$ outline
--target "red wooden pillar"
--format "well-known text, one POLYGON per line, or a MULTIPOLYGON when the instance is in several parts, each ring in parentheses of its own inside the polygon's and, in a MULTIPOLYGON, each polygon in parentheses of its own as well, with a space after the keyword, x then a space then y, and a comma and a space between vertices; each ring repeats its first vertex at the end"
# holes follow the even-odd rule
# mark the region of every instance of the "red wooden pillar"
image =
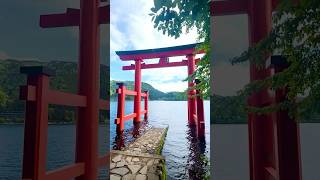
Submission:
MULTIPOLYGON (((196 99, 194 96, 196 93, 194 89, 190 89, 191 88, 193 88, 194 84, 193 80, 190 80, 188 83, 188 87, 190 90, 188 92, 188 115, 189 125, 196 125, 196 121, 193 116, 195 113, 196 115, 196 99)), ((189 54, 188 56, 187 54, 188 64, 188 74, 189 76, 193 74, 195 71, 196 66, 195 63, 195 55, 193 54, 189 54)))
MULTIPOLYGON (((204 112, 204 103, 202 97, 199 95, 201 94, 200 90, 197 89, 196 92, 197 98, 196 96, 197 118, 197 135, 200 139, 201 138, 205 137, 205 129, 204 112)), ((195 81, 196 84, 199 84, 200 82, 197 78, 195 81)))
POLYGON ((141 64, 142 60, 141 59, 137 59, 136 61, 135 59, 135 90, 137 93, 137 94, 134 99, 134 113, 136 113, 136 117, 134 119, 134 123, 139 123, 141 120, 141 87, 141 64))
MULTIPOLYGON (((297 121, 289 117, 288 111, 280 111, 276 112, 277 134, 278 147, 279 167, 279 176, 281 180, 301 180, 302 178, 301 168, 300 145, 299 125, 297 121)), ((283 57, 279 56, 272 56, 271 62, 274 67, 275 73, 281 72, 288 67, 288 63, 283 57)), ((286 98, 287 93, 287 89, 285 87, 281 89, 275 91, 275 101, 278 103, 285 101, 287 97, 286 98)))
POLYGON ((23 158, 22 179, 26 179, 41 180, 45 178, 46 170, 46 160, 48 119, 48 104, 47 95, 49 88, 49 77, 50 73, 42 67, 21 67, 21 73, 28 74, 27 82, 27 86, 34 86, 36 94, 34 93, 35 101, 31 101, 27 96, 32 92, 28 92, 28 88, 22 89, 21 90, 20 98, 26 100, 25 126, 24 133, 24 147, 23 158))
POLYGON ((146 112, 144 115, 144 119, 147 120, 148 118, 148 105, 149 95, 149 91, 145 91, 146 96, 145 97, 144 108, 146 112))
MULTIPOLYGON (((250 169, 250 180, 258 180, 277 179, 277 166, 278 166, 276 158, 277 158, 275 150, 274 133, 274 121, 271 115, 265 115, 249 114, 248 124, 249 136, 250 169)), ((271 29, 272 1, 270 0, 262 0, 258 1, 254 0, 249 0, 249 24, 250 46, 253 46, 267 36, 271 29)), ((270 98, 267 90, 263 90, 259 92, 254 94, 250 97, 248 101, 249 105, 257 107, 268 105, 264 103, 270 98)), ((268 75, 265 68, 258 69, 254 64, 250 64, 250 80, 252 81, 256 80, 263 79, 268 75)), ((268 55, 264 58, 267 59, 268 55)))
POLYGON ((123 83, 118 83, 119 88, 118 89, 118 102, 117 117, 116 121, 117 127, 117 134, 119 135, 123 132, 124 128, 124 118, 123 120, 125 113, 125 92, 126 88, 123 83))
POLYGON ((99 0, 81 0, 80 9, 80 41, 79 54, 80 52, 78 71, 78 93, 87 97, 87 107, 79 108, 78 113, 76 144, 76 162, 81 162, 85 163, 85 174, 75 179, 80 180, 92 180, 97 179, 98 167, 98 138, 99 104, 99 68, 100 70, 99 55, 99 0))

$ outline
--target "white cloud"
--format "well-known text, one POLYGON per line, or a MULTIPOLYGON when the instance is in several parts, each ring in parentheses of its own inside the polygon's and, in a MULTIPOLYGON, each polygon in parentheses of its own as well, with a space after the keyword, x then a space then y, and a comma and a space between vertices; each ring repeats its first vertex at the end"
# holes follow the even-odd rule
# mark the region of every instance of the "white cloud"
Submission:
MULTIPOLYGON (((197 33, 195 29, 186 34, 182 34, 180 38, 176 39, 169 37, 154 29, 153 24, 149 15, 151 7, 153 6, 153 1, 149 0, 135 0, 137 1, 125 0, 121 1, 115 0, 111 0, 111 22, 110 26, 111 38, 110 42, 111 50, 111 67, 112 69, 112 64, 120 61, 118 57, 114 53, 114 51, 125 50, 133 50, 157 48, 174 46, 195 43, 197 38, 197 33)), ((187 83, 181 81, 187 77, 187 71, 186 67, 181 67, 177 68, 151 69, 142 71, 142 81, 149 83, 156 88, 164 92, 175 91, 184 91, 187 87, 187 83)), ((145 63, 154 63, 154 60, 146 60, 145 63)), ((133 62, 124 62, 122 64, 130 64, 133 62)), ((112 75, 111 75, 113 78, 118 79, 112 75)), ((181 61, 183 57, 179 57, 181 61)))

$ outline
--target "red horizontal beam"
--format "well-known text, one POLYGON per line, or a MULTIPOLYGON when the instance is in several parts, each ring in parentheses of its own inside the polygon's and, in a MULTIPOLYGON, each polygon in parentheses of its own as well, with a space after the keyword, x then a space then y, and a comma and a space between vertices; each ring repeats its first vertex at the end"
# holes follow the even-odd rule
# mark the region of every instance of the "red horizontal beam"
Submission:
POLYGON ((48 180, 68 179, 73 179, 71 178, 77 177, 84 174, 84 163, 77 163, 72 165, 66 166, 56 170, 50 171, 47 173, 45 179, 48 180))
MULTIPOLYGON (((125 96, 126 95, 136 96, 137 94, 137 92, 135 91, 125 89, 124 92, 125 96)), ((116 91, 116 93, 120 94, 123 93, 121 89, 119 87, 116 91)))
POLYGON ((211 16, 216 16, 231 15, 240 14, 244 14, 248 13, 248 0, 226 0, 222 1, 211 1, 210 6, 211 10, 210 11, 211 16))
POLYGON ((141 97, 146 97, 148 95, 145 93, 141 93, 141 97))
POLYGON ((132 114, 127 115, 123 117, 124 122, 125 121, 136 117, 136 113, 132 113, 132 114))
MULTIPOLYGON (((80 11, 79 9, 67 8, 67 9, 66 13, 60 14, 41 15, 40 18, 40 27, 45 28, 63 27, 78 26, 80 25, 80 11)), ((99 23, 102 24, 109 24, 110 20, 110 5, 106 6, 100 7, 99 14, 99 23)))
POLYGON ((136 96, 137 94, 137 92, 136 91, 128 90, 126 88, 125 92, 125 96, 126 95, 136 96))
POLYGON ((178 50, 172 51, 161 52, 153 53, 144 54, 128 55, 119 55, 120 59, 124 61, 127 61, 141 59, 152 59, 164 57, 184 56, 185 56, 189 54, 201 54, 205 53, 204 50, 197 51, 193 48, 189 48, 191 49, 178 50))
POLYGON ((47 99, 48 97, 48 102, 51 104, 61 105, 79 107, 86 107, 87 103, 87 98, 84 96, 79 95, 75 94, 67 93, 51 90, 49 90, 48 92, 47 99))
POLYGON ((142 113, 140 114, 143 114, 148 113, 146 112, 148 111, 144 110, 140 112, 142 113))
MULTIPOLYGON (((188 65, 188 61, 186 60, 182 60, 184 61, 176 62, 171 62, 165 63, 163 62, 155 64, 143 64, 141 65, 141 69, 145 69, 158 68, 177 67, 182 66, 186 66, 188 65)), ((128 66, 123 66, 122 69, 125 70, 134 70, 136 65, 132 64, 128 66)), ((201 59, 196 59, 196 63, 198 63, 200 60, 201 59)))
MULTIPOLYGON (((184 60, 180 62, 161 63, 153 64, 143 64, 141 65, 141 69, 159 68, 171 67, 186 66, 188 65, 188 62, 185 60, 184 60)), ((129 66, 123 66, 122 69, 125 70, 133 70, 135 69, 135 65, 131 65, 129 66)))
MULTIPOLYGON (((86 97, 80 95, 62 92, 57 91, 53 90, 49 90, 47 94, 45 96, 48 100, 49 104, 63 105, 68 106, 81 107, 85 107, 86 105, 86 97)), ((36 87, 31 85, 26 85, 28 86, 21 86, 20 91, 20 98, 21 100, 32 101, 36 101, 36 87)))

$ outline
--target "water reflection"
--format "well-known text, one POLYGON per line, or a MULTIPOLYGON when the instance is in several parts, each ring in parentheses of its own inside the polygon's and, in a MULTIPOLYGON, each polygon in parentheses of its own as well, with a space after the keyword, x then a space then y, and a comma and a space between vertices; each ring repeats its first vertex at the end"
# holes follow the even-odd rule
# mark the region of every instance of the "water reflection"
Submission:
POLYGON ((191 179, 203 179, 208 178, 209 172, 209 164, 208 160, 205 155, 206 151, 206 144, 205 137, 197 137, 197 130, 196 126, 188 126, 187 135, 187 139, 189 146, 189 154, 187 162, 187 172, 190 180, 191 179))
POLYGON ((147 121, 142 121, 139 123, 133 123, 132 127, 130 129, 126 130, 121 134, 115 136, 113 143, 113 149, 116 150, 121 150, 126 147, 126 145, 133 141, 139 137, 143 134, 144 134, 144 131, 148 130, 150 127, 147 121))

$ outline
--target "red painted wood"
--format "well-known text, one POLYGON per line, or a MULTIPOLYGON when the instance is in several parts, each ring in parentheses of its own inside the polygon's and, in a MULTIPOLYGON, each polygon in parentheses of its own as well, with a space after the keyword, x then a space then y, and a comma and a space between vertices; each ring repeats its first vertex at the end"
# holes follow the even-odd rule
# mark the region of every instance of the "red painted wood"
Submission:
POLYGON ((48 93, 47 97, 50 104, 63 105, 67 106, 82 107, 86 107, 87 103, 87 98, 84 96, 68 93, 51 90, 48 93))
MULTIPOLYGON (((47 93, 47 95, 48 103, 58 105, 72 106, 79 107, 85 107, 86 105, 86 97, 84 96, 68 93, 51 90, 49 89, 47 93)), ((29 101, 36 101, 36 88, 37 87, 28 85, 29 86, 22 86, 21 88, 20 95, 21 99, 29 101)))
POLYGON ((205 137, 205 128, 204 124, 205 126, 204 111, 204 104, 203 100, 200 95, 200 90, 196 90, 197 98, 196 97, 197 111, 197 136, 201 138, 205 137))
MULTIPOLYGON (((276 113, 277 121, 278 139, 279 165, 279 175, 281 180, 301 180, 302 178, 301 166, 300 137, 299 126, 298 122, 294 119, 290 118, 288 111, 284 110, 276 113)), ((284 88, 276 90, 275 97, 277 103, 281 102, 287 99, 287 88, 284 88)), ((275 66, 275 73, 281 72, 288 67, 285 66, 275 66)))
MULTIPOLYGON (((141 64, 141 69, 145 69, 158 68, 177 67, 182 66, 188 66, 188 60, 183 60, 179 62, 162 62, 160 61, 159 63, 155 64, 141 64)), ((128 66, 123 66, 122 69, 125 70, 134 70, 136 65, 132 64, 128 66)), ((196 59, 196 65, 200 60, 201 59, 196 59)))
POLYGON ((48 116, 48 102, 46 97, 49 87, 49 80, 48 76, 44 75, 38 75, 36 76, 28 76, 27 84, 35 87, 37 92, 36 97, 36 101, 27 101, 26 104, 25 125, 24 136, 23 166, 22 171, 22 179, 28 179, 39 180, 44 179, 46 170, 46 166, 44 166, 46 163, 47 136, 48 116))
POLYGON ((128 90, 126 89, 124 93, 126 95, 137 96, 138 93, 135 91, 128 90))
POLYGON ((136 117, 138 115, 135 113, 131 113, 133 114, 125 115, 123 118, 124 121, 132 119, 136 117))
POLYGON ((100 70, 99 53, 99 5, 99 0, 93 0, 89 1, 85 0, 80 0, 80 14, 80 36, 79 59, 78 71, 79 75, 79 83, 78 94, 87 97, 87 106, 79 108, 78 115, 76 141, 76 163, 85 163, 85 174, 75 179, 80 180, 92 180, 98 178, 98 143, 99 111, 99 74, 100 70))
MULTIPOLYGON (((64 27, 76 26, 80 26, 80 11, 79 9, 67 8, 67 9, 66 13, 60 14, 41 15, 40 18, 40 27, 45 28, 64 27)), ((110 20, 110 5, 106 6, 100 7, 99 16, 99 24, 109 24, 110 20)))
POLYGON ((136 124, 140 122, 142 120, 140 119, 141 113, 141 67, 142 59, 139 59, 135 60, 135 83, 134 87, 136 92, 137 92, 137 96, 134 97, 134 113, 138 114, 137 115, 134 119, 134 123, 136 124))
POLYGON ((48 172, 45 177, 45 180, 56 180, 71 179, 75 177, 77 177, 84 174, 84 170, 85 164, 83 163, 76 163, 78 164, 74 164, 63 167, 62 168, 51 171, 48 172))
MULTIPOLYGON (((118 105, 117 114, 117 118, 115 123, 117 124, 117 134, 121 134, 123 132, 124 128, 124 120, 125 122, 124 118, 125 114, 124 115, 125 111, 125 93, 119 93, 118 96, 118 105)), ((121 85, 120 83, 119 88, 121 92, 125 92, 126 91, 126 87, 122 84, 121 85)))
POLYGON ((149 91, 145 91, 145 96, 146 94, 144 101, 144 106, 146 113, 144 115, 144 119, 147 120, 148 118, 148 107, 149 95, 149 91))
POLYGON ((201 54, 205 53, 204 51, 200 51, 196 52, 197 51, 193 48, 189 48, 191 49, 180 50, 164 52, 152 53, 146 54, 128 55, 121 55, 119 56, 121 60, 126 61, 128 61, 138 59, 152 59, 162 57, 168 57, 181 56, 185 56, 187 54, 192 54, 196 53, 197 54, 201 54))
MULTIPOLYGON (((196 98, 194 97, 196 93, 194 89, 192 89, 194 85, 194 84, 193 80, 188 82, 188 87, 190 90, 188 92, 189 111, 189 125, 196 125, 196 121, 194 117, 195 114, 196 116, 196 98)), ((193 74, 195 71, 195 55, 193 54, 189 54, 191 55, 187 55, 188 63, 188 74, 189 76, 193 74)))
POLYGON ((211 1, 210 7, 211 9, 211 16, 218 16, 231 15, 240 14, 244 14, 248 13, 248 1, 250 0, 226 0, 222 1, 211 1))
MULTIPOLYGON (((161 63, 153 64, 143 64, 141 65, 141 69, 159 68, 170 67, 176 67, 183 66, 187 66, 188 64, 187 60, 184 60, 180 62, 161 63)), ((134 64, 129 66, 123 66, 122 70, 134 70, 135 68, 134 64)))

